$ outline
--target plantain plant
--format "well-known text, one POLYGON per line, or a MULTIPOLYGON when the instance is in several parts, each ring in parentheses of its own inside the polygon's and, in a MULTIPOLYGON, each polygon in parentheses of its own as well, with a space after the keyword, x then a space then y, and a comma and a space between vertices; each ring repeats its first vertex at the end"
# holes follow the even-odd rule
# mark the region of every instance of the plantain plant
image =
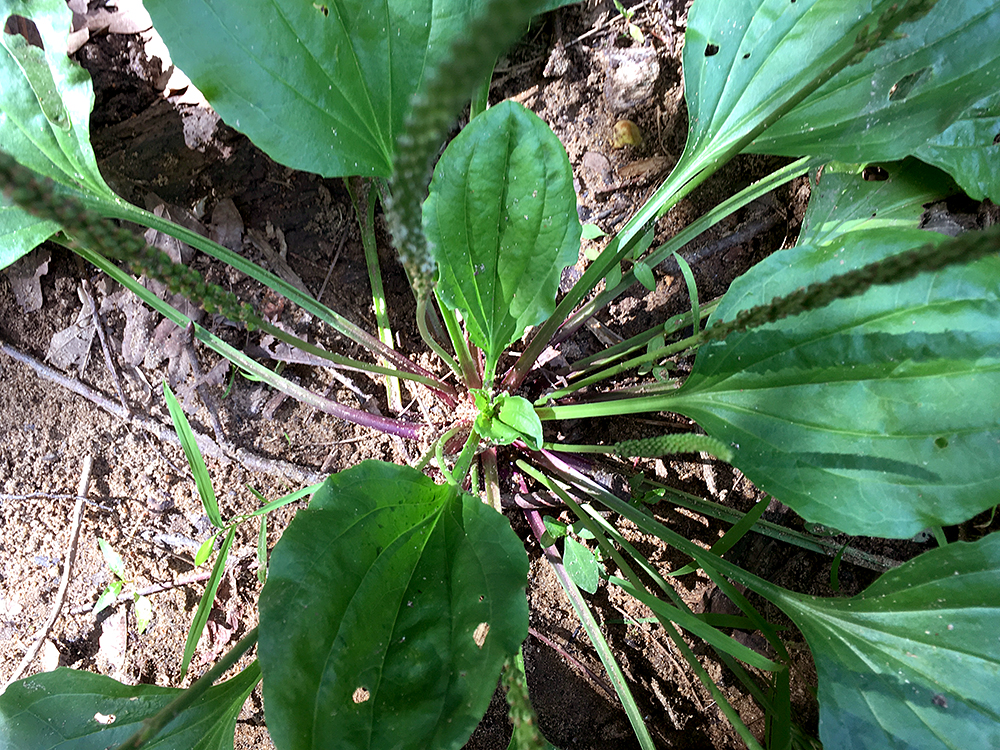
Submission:
MULTIPOLYGON (((436 395, 448 416, 433 424, 369 415, 290 383, 195 324, 195 336, 247 372, 336 416, 421 442, 427 453, 416 468, 368 461, 329 477, 275 545, 261 597, 259 629, 188 691, 120 683, 66 669, 21 680, 0 697, 0 736, 8 747, 230 747, 238 708, 262 677, 268 729, 279 750, 306 748, 461 747, 481 719, 506 661, 518 686, 515 655, 527 632, 526 553, 499 510, 498 449, 514 452, 523 477, 573 510, 575 532, 594 540, 610 573, 572 536, 564 543, 565 566, 553 538, 566 531, 529 509, 527 517, 605 664, 643 747, 653 747, 650 732, 578 588, 603 577, 649 607, 749 747, 785 748, 801 739, 791 715, 788 652, 777 632, 734 583, 779 606, 804 634, 817 665, 821 740, 826 748, 1000 746, 1000 644, 997 640, 999 536, 947 544, 941 529, 992 508, 1000 467, 1000 425, 994 395, 1000 388, 1000 228, 948 237, 919 228, 924 205, 963 191, 974 199, 1000 199, 997 155, 1000 3, 951 0, 800 0, 696 1, 690 12, 682 63, 690 123, 686 148, 674 170, 564 295, 557 294, 561 272, 578 258, 581 234, 569 162, 557 138, 539 118, 512 101, 480 107, 493 63, 545 3, 459 0, 330 3, 146 0, 174 57, 224 117, 280 162, 328 176, 366 176, 380 185, 393 240, 417 298, 417 327, 442 364, 429 373, 305 295, 229 251, 122 202, 103 184, 88 143, 89 79, 59 51, 69 20, 62 0, 3 0, 4 12, 33 19, 46 48, 5 33, 0 148, 16 157, 0 159, 11 203, 0 211, 1 258, 6 264, 52 235, 183 326, 191 321, 140 287, 131 274, 152 273, 207 308, 254 328, 270 328, 249 305, 221 293, 106 223, 108 217, 137 221, 172 234, 272 287, 372 352, 375 363, 343 358, 273 329, 276 336, 340 364, 406 380, 436 395), (809 521, 855 535, 906 538, 930 527, 942 545, 885 574, 857 597, 822 599, 795 594, 751 574, 722 556, 741 533, 768 530, 757 507, 709 552, 592 480, 574 452, 639 457, 711 451, 809 521), (735 281, 722 300, 703 305, 688 271, 692 311, 569 366, 558 388, 537 377, 539 358, 697 235, 755 197, 808 173, 813 191, 797 246, 775 253, 735 281), (766 658, 719 630, 720 621, 690 612, 668 579, 624 539, 602 508, 661 538, 701 567, 744 613, 721 626, 760 630, 773 649, 766 658), (654 223, 730 159, 747 151, 798 157, 791 164, 735 195, 666 243, 654 247, 654 223), (567 445, 547 423, 666 411, 692 417, 707 434, 658 435, 602 445, 567 445), (681 632, 708 642, 761 706, 769 720, 763 736, 753 735, 702 667, 681 632), (211 685, 256 640, 258 659, 235 678, 211 685), (474 116, 433 163, 460 108, 472 98, 474 116), (695 364, 686 379, 669 378, 672 359, 693 354, 695 364), (619 375, 647 373, 625 388, 619 375), (440 484, 423 471, 433 460, 440 484)), ((637 497, 722 509, 632 476, 637 497)), ((798 535, 797 542, 825 549, 815 537, 798 535)))

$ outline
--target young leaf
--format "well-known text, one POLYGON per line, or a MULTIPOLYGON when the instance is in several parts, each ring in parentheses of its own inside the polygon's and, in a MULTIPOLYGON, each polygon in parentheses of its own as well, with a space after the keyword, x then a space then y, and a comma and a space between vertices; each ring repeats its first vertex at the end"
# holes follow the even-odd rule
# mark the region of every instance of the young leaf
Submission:
POLYGON ((448 146, 437 165, 423 212, 424 227, 440 272, 437 292, 444 305, 461 311, 472 340, 486 352, 488 380, 503 349, 521 337, 527 327, 538 324, 553 311, 562 269, 576 261, 581 235, 571 168, 563 145, 542 120, 515 102, 505 101, 474 119, 448 146))
MULTIPOLYGON (((19 15, 34 22, 45 49, 31 45, 19 34, 6 33, 0 34, 0 133, 0 150, 15 155, 20 163, 50 177, 78 194, 83 193, 99 201, 115 203, 119 200, 103 181, 95 161, 89 135, 89 121, 93 95, 89 74, 66 55, 66 34, 72 20, 72 13, 62 0, 0 0, 2 18, 19 15)), ((5 267, 60 229, 56 223, 39 219, 0 200, 0 268, 5 267)))
POLYGON ((106 564, 112 573, 118 578, 122 580, 126 580, 126 573, 124 563, 120 555, 103 539, 99 537, 98 541, 101 552, 106 564))
POLYGON ((145 632, 153 616, 153 608, 149 597, 136 595, 134 602, 135 607, 136 627, 137 631, 141 634, 145 632))
POLYGON ((959 542, 929 551, 882 576, 864 592, 850 599, 820 599, 777 590, 767 596, 786 611, 806 638, 817 664, 820 711, 820 738, 826 750, 872 750, 890 747, 1000 747, 1000 659, 998 655, 996 623, 1000 617, 1000 602, 996 595, 996 583, 1000 578, 1000 534, 994 533, 974 543, 959 542))
MULTIPOLYGON (((866 293, 702 347, 689 380, 664 405, 696 420, 712 437, 739 447, 733 461, 754 483, 792 507, 807 520, 859 534, 907 539, 928 526, 959 523, 996 502, 990 493, 1000 476, 1000 430, 992 404, 1000 386, 1000 334, 995 323, 1000 315, 1000 258, 993 256, 967 266, 953 266, 935 274, 922 274, 903 284, 873 287, 866 293)), ((735 282, 712 317, 727 320, 737 312, 816 281, 943 237, 915 229, 887 228, 839 234, 822 246, 808 244, 774 254, 735 282)))
POLYGON ((515 429, 532 450, 540 450, 542 443, 542 428, 541 423, 530 402, 522 397, 514 396, 501 396, 497 399, 499 407, 497 417, 499 421, 515 429))
POLYGON ((217 528, 224 528, 225 524, 222 520, 214 490, 204 459, 182 408, 164 379, 163 384, 164 395, 172 421, 192 472, 198 492, 207 516, 212 524, 217 528))
POLYGON ((94 605, 93 612, 95 616, 102 611, 115 603, 123 588, 124 584, 121 580, 114 580, 103 591, 94 605))
POLYGON ((516 652, 527 632, 526 584, 527 560, 521 543, 503 517, 473 497, 459 494, 451 485, 440 486, 408 467, 369 461, 329 478, 305 510, 298 513, 272 552, 268 578, 260 597, 260 650, 268 727, 276 745, 286 750, 337 748, 459 747, 472 732, 490 702, 504 658, 516 652))
POLYGON ((197 551, 194 560, 194 566, 199 567, 207 561, 213 551, 215 540, 217 539, 218 533, 212 535, 203 542, 197 551))
POLYGON ((232 526, 228 530, 197 608, 187 637, 181 667, 181 674, 186 674, 198 643, 209 617, 222 576, 235 533, 236 527, 232 526))
POLYGON ((632 270, 637 280, 649 291, 654 291, 656 286, 654 274, 648 265, 642 261, 637 261, 632 265, 632 270))
POLYGON ((566 537, 563 557, 563 561, 567 571, 573 581, 578 587, 592 595, 596 592, 600 579, 600 565, 595 558, 592 551, 572 537, 566 537))
MULTIPOLYGON (((124 685, 108 677, 74 669, 60 668, 52 672, 37 674, 14 683, 0 697, 0 747, 21 750, 113 748, 128 740, 144 721, 154 716, 180 694, 183 690, 149 685, 124 685)), ((144 750, 232 750, 236 720, 241 708, 260 678, 259 664, 255 663, 233 678, 208 689, 200 701, 176 718, 158 735, 143 746, 144 750)))

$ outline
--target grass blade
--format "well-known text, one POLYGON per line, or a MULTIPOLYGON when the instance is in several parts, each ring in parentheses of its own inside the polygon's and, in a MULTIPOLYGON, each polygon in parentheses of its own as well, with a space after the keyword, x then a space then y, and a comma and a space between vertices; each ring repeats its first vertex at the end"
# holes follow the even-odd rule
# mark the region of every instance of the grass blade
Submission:
POLYGON ((165 380, 163 382, 164 396, 176 431, 194 478, 198 492, 207 516, 214 526, 221 529, 225 526, 222 520, 214 490, 205 462, 189 424, 181 406, 165 380))

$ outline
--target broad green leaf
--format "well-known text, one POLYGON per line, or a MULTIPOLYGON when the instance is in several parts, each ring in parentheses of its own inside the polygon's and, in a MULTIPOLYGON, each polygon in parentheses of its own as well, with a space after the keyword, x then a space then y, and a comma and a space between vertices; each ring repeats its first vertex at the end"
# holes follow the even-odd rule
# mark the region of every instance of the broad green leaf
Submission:
POLYGON ((1000 748, 1000 644, 997 640, 1000 602, 997 592, 1000 575, 1000 534, 995 533, 974 543, 959 542, 931 550, 882 576, 864 592, 849 599, 821 599, 778 590, 768 596, 789 615, 806 638, 816 662, 820 711, 820 738, 826 750, 882 750, 886 748, 1000 748))
POLYGON ((424 210, 424 228, 439 268, 438 296, 447 307, 461 310, 472 340, 486 352, 488 380, 502 351, 532 326, 544 320, 553 311, 562 269, 576 261, 581 234, 571 167, 560 141, 540 118, 513 101, 505 101, 477 117, 452 141, 437 164, 424 210))
POLYGON ((822 245, 845 233, 882 228, 918 228, 925 204, 945 198, 960 191, 948 175, 913 158, 904 161, 877 165, 878 179, 866 179, 877 172, 869 165, 829 162, 812 179, 812 189, 798 244, 822 245))
POLYGON ((914 151, 915 155, 922 160, 948 171, 969 195, 976 200, 988 198, 995 203, 1000 203, 1000 139, 1000 92, 996 92, 973 105, 945 130, 914 151))
MULTIPOLYGON (((991 256, 969 266, 956 266, 891 287, 874 287, 864 294, 702 347, 689 380, 668 402, 670 408, 695 419, 712 437, 739 446, 733 462, 756 484, 796 510, 803 518, 854 534, 906 538, 929 526, 955 524, 996 503, 993 491, 1000 476, 1000 422, 993 404, 1000 389, 1000 258, 991 256)), ((712 318, 729 319, 737 312, 793 290, 944 236, 913 229, 889 227, 837 235, 826 245, 804 245, 772 255, 734 283, 712 318)))
POLYGON ((563 561, 567 571, 574 583, 589 594, 595 594, 600 580, 600 566, 591 550, 572 537, 567 536, 564 544, 563 561))
POLYGON ((164 396, 174 427, 190 468, 207 517, 216 528, 223 529, 225 525, 221 517, 213 485, 201 452, 182 407, 164 379, 163 384, 164 396))
MULTIPOLYGON (((901 159, 947 128, 966 109, 996 88, 994 81, 1000 73, 1000 48, 994 43, 1000 31, 1000 3, 995 0, 939 0, 926 16, 900 27, 901 37, 868 54, 860 64, 846 68, 752 144, 751 151, 792 155, 824 154, 843 161, 901 159)), ((841 6, 856 8, 862 4, 839 2, 841 6)))
MULTIPOLYGON (((412 97, 426 72, 444 56, 453 41, 485 3, 481 0, 389 0, 379 3, 361 0, 274 2, 270 0, 147 0, 145 4, 175 63, 184 70, 228 125, 242 132, 276 161, 291 167, 328 176, 390 176, 393 151, 412 97)), ((566 2, 540 3, 540 11, 566 2)))
POLYGON ((440 486, 408 467, 369 461, 329 478, 306 509, 298 513, 272 552, 267 580, 260 598, 260 652, 268 727, 276 745, 284 750, 405 747, 458 748, 471 733, 489 704, 503 660, 516 651, 527 633, 526 583, 527 561, 522 545, 502 516, 469 495, 460 495, 452 486, 440 486))
MULTIPOLYGON (((870 52, 861 62, 843 69, 757 138, 747 150, 799 156, 817 154, 845 161, 900 159, 949 126, 966 108, 996 88, 994 82, 1000 71, 1000 48, 994 42, 1000 32, 1000 3, 974 0, 940 0, 927 15, 899 26, 897 38, 870 52)), ((744 0, 740 2, 696 2, 690 13, 683 58, 690 127, 686 150, 690 159, 705 165, 727 153, 733 145, 779 114, 785 103, 850 50, 861 30, 874 28, 882 13, 898 4, 893 0, 798 0, 744 0)))
MULTIPOLYGON (((117 747, 139 729, 141 722, 155 715, 179 695, 183 690, 149 685, 128 686, 104 676, 60 667, 52 672, 38 674, 14 683, 0 697, 0 746, 8 750, 101 750, 117 747)), ((156 738, 142 746, 151 750, 233 750, 236 716, 260 678, 260 666, 255 662, 237 676, 210 688, 197 704, 177 717, 156 738)))
MULTIPOLYGON (((45 49, 30 45, 21 34, 0 34, 3 48, 0 52, 0 149, 15 156, 20 163, 54 179, 59 184, 92 201, 120 202, 104 182, 97 167, 89 139, 89 119, 94 100, 89 74, 66 55, 67 39, 73 15, 62 0, 0 0, 0 12, 4 19, 17 14, 34 22, 45 49)), ((0 267, 5 267, 59 229, 54 223, 41 221, 0 200, 0 267)))

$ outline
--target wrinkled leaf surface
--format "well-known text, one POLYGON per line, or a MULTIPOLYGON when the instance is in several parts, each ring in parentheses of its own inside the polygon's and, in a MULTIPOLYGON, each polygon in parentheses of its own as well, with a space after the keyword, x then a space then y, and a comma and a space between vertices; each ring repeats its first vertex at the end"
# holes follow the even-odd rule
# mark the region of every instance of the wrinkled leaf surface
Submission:
POLYGON ((408 467, 369 461, 329 478, 306 509, 298 513, 273 551, 261 600, 260 649, 268 726, 276 744, 284 750, 332 748, 460 747, 476 726, 490 701, 503 660, 517 650, 527 633, 526 583, 527 561, 522 545, 503 517, 474 498, 440 485, 408 467))
MULTIPOLYGON (((38 674, 16 682, 0 698, 0 746, 8 750, 102 750, 122 744, 140 728, 141 722, 155 715, 183 691, 179 689, 146 685, 128 686, 104 676, 60 667, 53 672, 38 674)), ((173 750, 180 748, 195 750, 233 750, 236 718, 243 704, 259 680, 260 667, 255 662, 236 677, 211 687, 197 704, 184 712, 143 748, 154 750, 173 750)))
POLYGON ((932 550, 886 574, 862 593, 849 599, 822 599, 785 592, 769 596, 790 615, 805 637, 816 661, 820 710, 820 738, 826 750, 882 750, 886 748, 1000 748, 1000 650, 996 624, 1000 618, 997 584, 1000 579, 1000 534, 995 533, 974 543, 956 543, 932 550))
MULTIPOLYGON (((804 518, 855 534, 906 538, 929 526, 955 524, 996 503, 991 491, 1000 477, 1000 428, 993 394, 1000 392, 1000 259, 991 256, 975 264, 922 275, 902 285, 872 288, 865 294, 741 334, 700 349, 693 372, 669 407, 697 420, 712 437, 739 446, 734 463, 762 489, 793 507, 804 518)), ((881 183, 879 202, 898 205, 894 216, 911 215, 909 229, 901 219, 866 232, 865 190, 853 191, 862 208, 849 208, 850 176, 823 175, 803 245, 773 254, 734 283, 712 318, 724 319, 800 287, 924 243, 944 240, 942 235, 915 229, 917 201, 904 169, 893 168, 897 183, 881 183), (821 204, 835 200, 841 209, 833 214, 821 204)), ((929 201, 940 195, 936 190, 924 193, 929 201)))
POLYGON ((527 327, 541 322, 553 311, 562 269, 576 261, 581 235, 571 167, 560 141, 540 118, 513 101, 505 101, 474 119, 448 146, 435 169, 429 196, 424 205, 424 227, 439 269, 438 295, 446 306, 461 310, 472 340, 486 352, 489 375, 503 350, 522 335, 527 327))

